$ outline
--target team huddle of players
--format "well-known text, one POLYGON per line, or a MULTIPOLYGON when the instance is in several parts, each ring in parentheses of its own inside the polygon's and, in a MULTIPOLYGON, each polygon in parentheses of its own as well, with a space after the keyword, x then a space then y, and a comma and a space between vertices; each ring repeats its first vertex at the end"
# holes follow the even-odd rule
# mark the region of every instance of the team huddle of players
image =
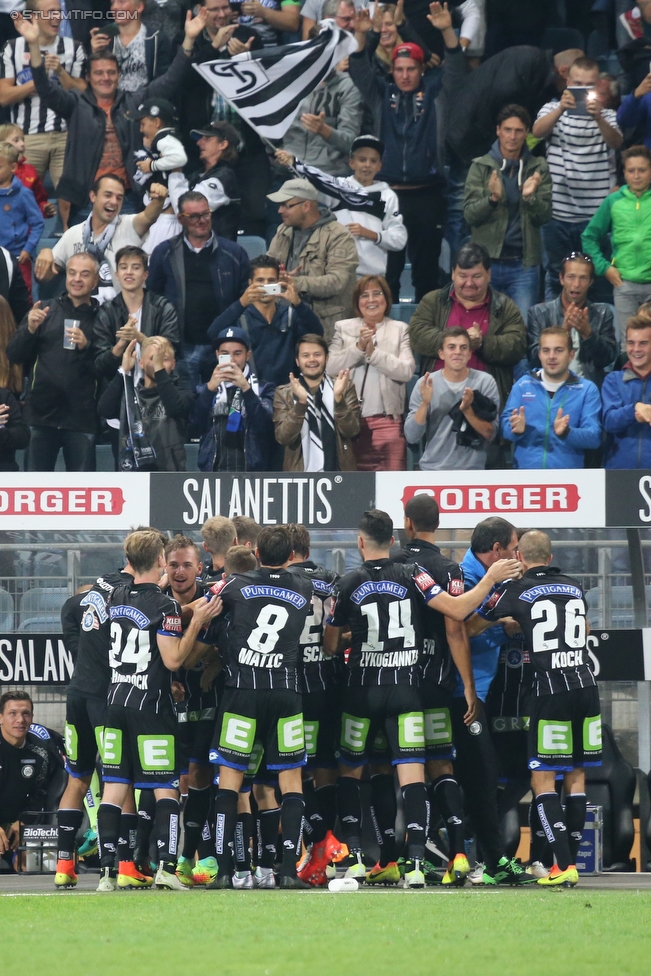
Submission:
MULTIPOLYGON (((301 525, 258 527, 250 520, 209 519, 201 532, 213 566, 204 574, 200 547, 181 535, 170 541, 155 529, 134 530, 125 541, 126 567, 69 601, 63 616, 78 654, 67 700, 66 746, 69 780, 58 811, 59 846, 55 885, 66 888, 76 884, 74 845, 82 820, 83 799, 100 752, 103 790, 97 824, 101 873, 98 891, 120 888, 319 888, 338 870, 366 884, 462 886, 469 875, 463 795, 456 777, 455 737, 484 749, 486 714, 476 688, 470 640, 502 620, 518 638, 527 661, 529 716, 527 754, 537 831, 551 852, 548 870, 532 872, 502 851, 495 796, 486 795, 481 817, 462 778, 472 825, 480 842, 484 864, 470 879, 483 885, 576 885, 576 861, 586 810, 584 768, 601 760, 601 717, 596 682, 586 660, 586 604, 580 585, 551 565, 550 538, 540 531, 526 531, 510 549, 495 542, 472 587, 457 564, 444 557, 434 542, 439 516, 436 500, 422 493, 405 505, 406 546, 395 555, 393 521, 381 510, 366 511, 357 530, 362 565, 340 578, 310 561, 310 533, 301 525), (370 773, 371 814, 380 856, 373 868, 365 864, 361 785, 367 767, 370 773), (437 873, 427 858, 443 821, 447 864, 437 873), (396 843, 396 777, 401 792, 406 834, 402 851, 396 843), (186 798, 180 830, 179 775, 186 798), (565 812, 555 785, 564 777, 565 812)), ((482 752, 470 777, 482 781, 482 752)))

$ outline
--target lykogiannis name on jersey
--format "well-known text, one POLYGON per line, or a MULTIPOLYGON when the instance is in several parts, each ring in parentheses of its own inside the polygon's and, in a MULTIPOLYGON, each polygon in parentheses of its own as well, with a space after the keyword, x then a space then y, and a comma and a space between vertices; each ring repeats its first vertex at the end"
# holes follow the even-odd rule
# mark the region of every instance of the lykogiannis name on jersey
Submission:
POLYGON ((293 605, 296 609, 301 609, 306 605, 307 601, 305 597, 294 591, 280 587, 271 586, 262 584, 256 584, 243 587, 240 592, 245 599, 268 598, 275 598, 293 605))
POLYGON ((583 593, 580 588, 568 584, 555 583, 541 584, 525 591, 519 595, 519 599, 532 604, 538 597, 543 596, 557 595, 562 596, 571 596, 579 599, 583 598, 583 593))
POLYGON ((308 577, 315 591, 321 593, 328 594, 332 593, 332 585, 322 580, 315 577, 308 577))
POLYGON ((151 626, 151 622, 147 616, 135 607, 128 605, 118 605, 120 606, 110 607, 110 616, 111 620, 121 617, 129 618, 141 631, 151 626))
POLYGON ((356 589, 351 596, 351 600, 357 605, 361 604, 362 600, 373 594, 387 594, 403 600, 407 593, 407 588, 394 581, 386 580, 366 581, 356 589))

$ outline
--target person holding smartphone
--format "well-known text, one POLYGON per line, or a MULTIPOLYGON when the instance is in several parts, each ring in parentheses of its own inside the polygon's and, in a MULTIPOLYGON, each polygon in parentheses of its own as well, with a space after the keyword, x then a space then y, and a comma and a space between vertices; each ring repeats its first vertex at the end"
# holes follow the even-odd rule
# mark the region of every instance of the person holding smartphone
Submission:
POLYGON ((323 327, 318 317, 306 302, 302 302, 293 281, 280 282, 281 265, 277 259, 267 255, 262 255, 252 260, 248 286, 240 298, 214 320, 208 331, 208 338, 212 339, 230 326, 239 325, 248 333, 256 372, 261 381, 281 385, 289 383, 289 375, 295 365, 295 346, 300 337, 308 333, 322 335, 323 327))
POLYGON ((275 384, 259 381, 251 365, 251 345, 249 337, 242 328, 230 327, 221 331, 214 339, 217 364, 208 382, 197 387, 197 394, 190 420, 192 426, 202 431, 198 457, 198 468, 202 471, 238 472, 258 470, 273 470, 273 401, 275 384))
POLYGON ((134 92, 146 87, 151 81, 165 73, 171 64, 172 52, 170 40, 162 30, 148 30, 142 19, 145 8, 144 0, 112 0, 111 5, 112 18, 102 28, 92 28, 90 44, 92 53, 97 51, 110 52, 116 56, 120 73, 118 90, 134 92))
MULTIPOLYGON (((539 111, 532 129, 533 137, 547 142, 546 157, 552 179, 552 218, 541 229, 545 255, 545 301, 551 301, 559 296, 561 289, 559 276, 563 259, 569 253, 582 251, 581 235, 601 204, 616 184, 615 151, 621 146, 622 136, 614 110, 604 108, 595 90, 599 77, 599 64, 590 58, 580 57, 573 62, 567 75, 567 87, 560 97, 547 102, 539 111), (571 89, 587 89, 584 116, 577 115, 577 101, 571 89)), ((602 283, 601 290, 593 296, 595 300, 612 303, 612 291, 602 283)))

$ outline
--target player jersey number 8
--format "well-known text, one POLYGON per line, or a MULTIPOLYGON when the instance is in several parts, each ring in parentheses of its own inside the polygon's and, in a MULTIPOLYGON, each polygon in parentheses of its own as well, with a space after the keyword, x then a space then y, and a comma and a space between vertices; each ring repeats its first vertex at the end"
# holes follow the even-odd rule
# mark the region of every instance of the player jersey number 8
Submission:
POLYGON ((135 673, 141 673, 146 671, 151 659, 150 638, 148 630, 140 630, 132 628, 126 632, 126 638, 123 645, 121 640, 125 635, 124 630, 118 622, 114 621, 111 625, 111 644, 109 660, 110 667, 118 671, 122 665, 135 665, 135 673))
POLYGON ((247 641, 249 648, 256 652, 270 653, 275 647, 280 637, 280 632, 288 621, 289 613, 287 609, 281 606, 270 604, 263 607, 258 616, 255 627, 250 634, 247 641))
POLYGON ((572 599, 560 608, 551 600, 536 601, 531 608, 531 614, 532 620, 541 620, 533 627, 532 638, 533 651, 539 653, 559 649, 559 638, 551 635, 558 633, 558 614, 559 608, 565 617, 563 638, 565 645, 571 648, 585 648, 586 632, 585 605, 583 599, 572 599))

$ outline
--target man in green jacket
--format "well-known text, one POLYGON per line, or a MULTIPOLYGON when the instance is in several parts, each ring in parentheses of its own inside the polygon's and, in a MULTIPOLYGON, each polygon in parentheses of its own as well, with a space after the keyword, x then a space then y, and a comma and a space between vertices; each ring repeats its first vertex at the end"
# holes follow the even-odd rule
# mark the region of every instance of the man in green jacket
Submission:
POLYGON ((485 246, 469 242, 459 250, 454 260, 451 285, 426 294, 413 314, 409 324, 410 343, 413 351, 421 356, 420 370, 421 375, 442 365, 438 357, 444 330, 453 326, 460 326, 468 330, 473 354, 468 367, 487 371, 495 378, 500 396, 500 410, 503 408, 513 383, 513 368, 526 353, 526 330, 523 318, 516 304, 507 296, 491 289, 491 260, 485 246))
POLYGON ((583 250, 592 258, 596 274, 605 276, 613 285, 619 340, 624 350, 627 320, 636 315, 640 305, 651 299, 651 151, 644 146, 634 146, 621 153, 626 185, 605 199, 582 234, 583 250), (608 260, 602 248, 609 233, 611 235, 612 259, 608 260))
POLYGON ((472 241, 485 246, 491 259, 491 278, 494 288, 510 297, 517 305, 525 319, 529 308, 538 302, 540 295, 540 267, 542 260, 541 226, 552 217, 552 181, 545 159, 533 157, 526 145, 526 139, 531 127, 530 115, 521 105, 511 104, 501 109, 497 118, 496 139, 489 153, 473 160, 465 184, 464 216, 472 232, 472 241))

